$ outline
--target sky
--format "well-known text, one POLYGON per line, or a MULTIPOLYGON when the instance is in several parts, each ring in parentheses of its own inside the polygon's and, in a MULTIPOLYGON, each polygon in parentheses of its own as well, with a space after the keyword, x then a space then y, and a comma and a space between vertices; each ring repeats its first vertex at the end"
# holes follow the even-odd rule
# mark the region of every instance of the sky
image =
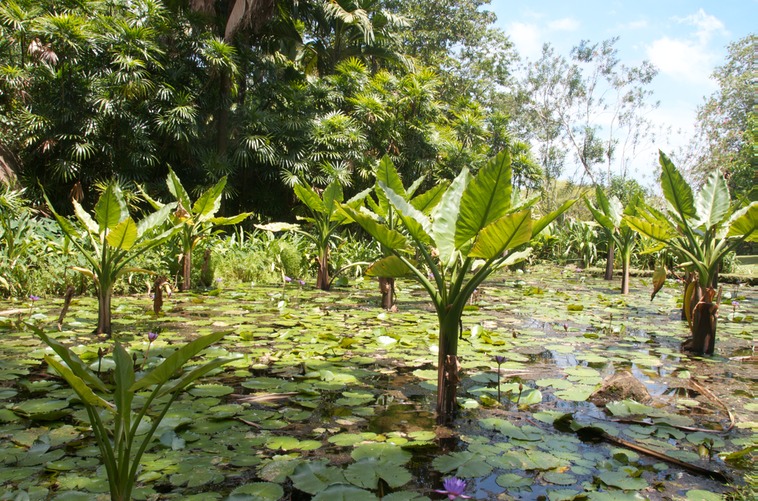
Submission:
POLYGON ((550 43, 559 54, 569 57, 570 50, 582 40, 598 43, 616 36, 621 37, 616 45, 619 59, 628 66, 636 66, 646 59, 660 70, 650 86, 654 93, 653 99, 660 101, 660 107, 654 112, 653 121, 662 128, 670 126, 672 133, 659 136, 656 144, 645 150, 635 164, 634 177, 647 186, 654 184, 658 148, 669 154, 686 144, 695 124, 697 107, 719 88, 710 77, 716 67, 724 64, 728 44, 758 31, 758 0, 574 0, 534 0, 530 1, 492 0, 489 8, 498 16, 497 26, 504 30, 523 59, 538 60, 544 43, 550 43))

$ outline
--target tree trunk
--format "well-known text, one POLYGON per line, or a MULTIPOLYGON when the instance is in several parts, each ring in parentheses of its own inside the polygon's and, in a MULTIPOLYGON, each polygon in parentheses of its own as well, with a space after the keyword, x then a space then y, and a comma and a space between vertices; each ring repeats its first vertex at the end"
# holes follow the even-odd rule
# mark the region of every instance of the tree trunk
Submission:
POLYGON ((615 253, 615 246, 613 240, 609 237, 609 244, 607 254, 607 258, 604 279, 609 281, 613 279, 614 263, 615 253))
POLYGON ((108 283, 105 287, 99 286, 97 291, 98 295, 98 323, 96 333, 98 334, 105 334, 109 337, 111 337, 111 302, 113 286, 108 283))
POLYGON ((443 316, 438 315, 440 321, 439 338, 438 369, 438 386, 436 411, 438 424, 449 424, 454 419, 457 407, 456 396, 459 380, 460 364, 457 357, 457 344, 459 332, 459 324, 460 314, 456 315, 449 311, 443 316))
POLYGON ((183 292, 191 289, 192 254, 191 248, 184 255, 182 260, 183 262, 183 269, 182 282, 180 290, 183 292))
POLYGON ((382 295, 382 308, 386 310, 391 310, 395 305, 395 279, 393 278, 380 277, 378 278, 380 290, 382 295))
POLYGON ((692 349, 695 353, 711 355, 714 353, 717 322, 717 314, 718 307, 715 303, 709 302, 698 302, 694 308, 693 314, 692 331, 692 349))
POLYGON ((329 248, 327 245, 324 249, 321 255, 318 259, 318 263, 317 280, 316 287, 321 290, 327 291, 330 289, 329 264, 329 248))
POLYGON ((631 255, 623 255, 622 270, 622 274, 621 293, 625 295, 629 294, 630 262, 631 255))

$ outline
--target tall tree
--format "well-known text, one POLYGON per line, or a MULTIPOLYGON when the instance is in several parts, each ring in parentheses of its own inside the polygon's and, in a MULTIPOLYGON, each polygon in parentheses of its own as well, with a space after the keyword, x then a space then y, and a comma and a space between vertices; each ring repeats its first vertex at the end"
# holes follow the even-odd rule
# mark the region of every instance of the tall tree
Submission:
POLYGON ((754 33, 728 45, 727 59, 724 64, 716 68, 712 76, 720 87, 698 109, 695 135, 689 146, 685 160, 688 169, 698 180, 704 180, 712 171, 721 171, 727 179, 733 197, 748 196, 750 200, 758 200, 758 166, 756 162, 755 147, 757 139, 758 115, 755 106, 755 49, 758 38, 754 33))

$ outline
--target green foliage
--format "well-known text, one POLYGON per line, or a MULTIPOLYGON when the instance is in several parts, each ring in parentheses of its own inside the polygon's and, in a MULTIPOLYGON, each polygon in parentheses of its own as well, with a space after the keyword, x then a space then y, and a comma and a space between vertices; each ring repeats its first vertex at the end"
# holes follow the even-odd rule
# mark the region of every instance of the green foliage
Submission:
POLYGON ((374 264, 366 273, 392 277, 411 276, 423 286, 432 299, 439 321, 439 346, 437 411, 441 419, 449 419, 454 411, 457 375, 444 377, 457 367, 457 345, 460 321, 464 308, 477 286, 494 271, 525 257, 525 252, 516 252, 573 203, 569 202, 556 211, 539 219, 531 219, 531 206, 513 204, 512 194, 510 156, 506 151, 491 160, 473 177, 464 169, 427 210, 427 214, 406 199, 402 186, 394 176, 387 176, 387 181, 402 192, 398 192, 382 180, 377 181, 405 234, 389 226, 387 220, 378 220, 369 213, 344 205, 343 211, 392 254, 374 264))
POLYGON ((591 267, 595 262, 598 254, 597 249, 598 238, 595 223, 580 221, 573 219, 569 219, 555 234, 559 241, 559 246, 562 250, 562 255, 564 259, 578 261, 583 268, 591 267))
POLYGON ((130 501, 142 457, 160 423, 180 393, 195 381, 234 359, 219 358, 185 371, 184 367, 192 358, 224 336, 224 332, 213 333, 197 339, 177 349, 159 364, 147 370, 137 371, 133 359, 119 342, 115 342, 113 354, 114 369, 111 376, 113 384, 92 371, 75 353, 56 340, 49 337, 40 329, 34 327, 34 333, 56 353, 57 357, 45 354, 45 362, 65 380, 78 396, 85 408, 99 449, 101 461, 107 473, 111 499, 119 501, 130 501), (140 425, 154 406, 160 410, 152 418, 146 434, 141 430, 140 425), (104 411, 109 418, 103 416, 104 411))
POLYGON ((121 189, 114 183, 110 183, 95 205, 93 218, 75 199, 73 203, 77 221, 70 220, 58 214, 48 199, 48 204, 59 226, 71 243, 87 261, 87 267, 74 267, 75 270, 93 280, 98 294, 99 308, 97 332, 111 335, 111 310, 110 305, 113 288, 118 278, 132 271, 127 265, 143 253, 166 242, 178 231, 179 227, 172 227, 161 232, 157 231, 167 219, 175 204, 169 204, 150 214, 137 223, 131 218, 121 189))

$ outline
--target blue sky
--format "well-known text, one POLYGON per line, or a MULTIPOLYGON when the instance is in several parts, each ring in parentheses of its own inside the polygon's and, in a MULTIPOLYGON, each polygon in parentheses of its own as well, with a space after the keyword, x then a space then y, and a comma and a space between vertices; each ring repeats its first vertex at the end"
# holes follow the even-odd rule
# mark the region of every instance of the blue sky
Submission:
POLYGON ((492 0, 489 9, 495 12, 498 18, 497 25, 507 33, 522 58, 538 59, 543 43, 551 43, 559 53, 568 57, 570 49, 584 39, 597 43, 619 35, 617 47, 621 61, 631 67, 646 59, 658 67, 659 73, 651 85, 655 99, 661 102, 659 109, 655 111, 654 120, 661 127, 670 126, 673 133, 660 136, 655 145, 645 152, 636 177, 647 184, 652 184, 657 148, 670 152, 685 144, 687 135, 692 131, 697 107, 718 88, 710 76, 715 67, 724 63, 728 44, 758 30, 758 0, 724 0, 716 1, 670 0, 603 1, 599 0, 536 0, 532 1, 492 0))

